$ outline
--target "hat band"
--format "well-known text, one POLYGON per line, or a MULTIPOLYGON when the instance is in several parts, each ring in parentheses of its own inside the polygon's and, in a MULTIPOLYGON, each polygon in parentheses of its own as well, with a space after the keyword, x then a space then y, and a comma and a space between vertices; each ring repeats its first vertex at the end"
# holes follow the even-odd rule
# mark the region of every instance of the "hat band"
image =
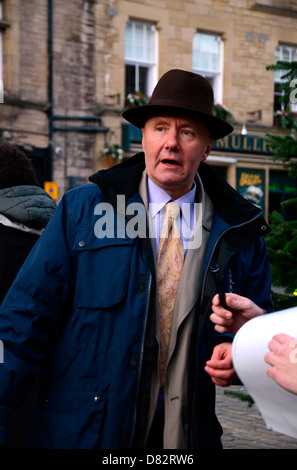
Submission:
POLYGON ((212 115, 212 110, 208 108, 207 109, 197 108, 193 107, 193 103, 189 104, 170 99, 155 99, 151 101, 150 101, 147 106, 162 106, 174 108, 178 108, 192 111, 193 112, 201 112, 212 115))

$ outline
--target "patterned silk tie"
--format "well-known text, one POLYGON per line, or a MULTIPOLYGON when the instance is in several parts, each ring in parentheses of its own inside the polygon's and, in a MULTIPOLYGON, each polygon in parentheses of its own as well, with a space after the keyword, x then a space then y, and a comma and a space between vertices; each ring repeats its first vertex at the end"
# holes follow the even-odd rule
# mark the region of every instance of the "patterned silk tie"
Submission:
POLYGON ((164 385, 165 378, 166 358, 171 325, 172 311, 174 306, 175 298, 183 266, 184 258, 183 244, 176 220, 180 213, 180 208, 177 202, 169 202, 166 206, 166 215, 164 221, 163 228, 160 240, 157 263, 158 294, 159 302, 160 324, 160 351, 159 366, 160 386, 164 385))

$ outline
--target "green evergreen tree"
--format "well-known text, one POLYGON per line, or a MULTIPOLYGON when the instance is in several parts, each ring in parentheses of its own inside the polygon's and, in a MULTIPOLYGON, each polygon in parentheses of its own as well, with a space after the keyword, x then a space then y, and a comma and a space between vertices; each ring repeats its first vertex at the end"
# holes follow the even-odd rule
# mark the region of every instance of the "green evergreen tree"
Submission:
MULTIPOLYGON (((284 294, 273 294, 273 302, 275 311, 291 307, 297 305, 297 210, 296 213, 296 220, 286 221, 279 212, 275 211, 269 215, 269 220, 271 231, 266 237, 266 242, 271 263, 271 268, 272 282, 274 286, 283 288, 284 294), (294 292, 296 296, 292 295, 294 292)), ((297 62, 278 62, 274 65, 267 66, 267 70, 281 70, 285 72, 281 77, 284 81, 282 85, 283 93, 279 100, 286 104, 284 111, 278 114, 282 128, 288 132, 284 134, 266 134, 264 139, 273 151, 273 160, 280 161, 289 172, 289 176, 297 179, 297 113, 292 113, 289 105, 292 89, 291 85, 293 80, 297 79, 297 67, 297 62)), ((241 401, 246 402, 248 407, 253 406, 254 401, 251 396, 240 391, 234 391, 224 391, 224 394, 237 398, 241 401)), ((297 197, 283 202, 283 207, 289 206, 297 208, 297 197)), ((297 80, 295 85, 297 88, 297 80)))
MULTIPOLYGON (((293 198, 282 203, 282 207, 287 207, 296 208, 296 220, 285 221, 284 217, 280 213, 275 211, 269 215, 269 221, 272 232, 266 236, 266 241, 271 263, 272 282, 274 286, 283 288, 284 294, 273 294, 274 306, 275 310, 286 308, 297 305, 297 204, 297 198, 293 198)), ((267 66, 267 70, 280 70, 284 72, 282 76, 283 83, 281 87, 283 91, 280 101, 284 104, 284 110, 278 114, 282 128, 288 132, 281 134, 266 134, 265 139, 267 143, 273 150, 273 159, 277 161, 281 161, 286 169, 288 169, 290 178, 297 178, 297 113, 292 112, 290 108, 290 102, 296 94, 292 85, 297 86, 297 62, 286 62, 280 61, 273 65, 267 66)))

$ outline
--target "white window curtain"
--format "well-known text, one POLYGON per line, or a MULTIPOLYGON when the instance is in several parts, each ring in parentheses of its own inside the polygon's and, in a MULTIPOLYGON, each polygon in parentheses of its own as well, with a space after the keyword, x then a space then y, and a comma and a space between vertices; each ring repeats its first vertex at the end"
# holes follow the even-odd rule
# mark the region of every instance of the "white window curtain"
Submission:
POLYGON ((157 40, 158 40, 156 28, 153 24, 134 21, 130 21, 126 24, 125 35, 125 54, 126 74, 129 66, 130 75, 135 82, 135 90, 139 90, 149 97, 156 83, 157 75, 157 40))
POLYGON ((193 72, 198 73, 206 77, 212 85, 214 90, 215 101, 222 104, 223 98, 223 43, 220 35, 198 32, 193 36, 193 72))

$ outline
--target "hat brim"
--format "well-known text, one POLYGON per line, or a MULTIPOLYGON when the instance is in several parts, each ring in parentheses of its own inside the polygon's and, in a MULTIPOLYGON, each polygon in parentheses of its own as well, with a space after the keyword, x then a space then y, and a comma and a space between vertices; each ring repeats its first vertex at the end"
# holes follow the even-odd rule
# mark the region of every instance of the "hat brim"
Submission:
POLYGON ((129 122, 139 128, 143 127, 147 119, 155 116, 168 115, 184 115, 199 119, 207 126, 210 132, 211 136, 214 140, 220 139, 233 132, 234 128, 227 122, 210 114, 200 111, 194 110, 190 108, 173 106, 157 105, 151 105, 147 105, 132 107, 125 110, 121 115, 129 122))

